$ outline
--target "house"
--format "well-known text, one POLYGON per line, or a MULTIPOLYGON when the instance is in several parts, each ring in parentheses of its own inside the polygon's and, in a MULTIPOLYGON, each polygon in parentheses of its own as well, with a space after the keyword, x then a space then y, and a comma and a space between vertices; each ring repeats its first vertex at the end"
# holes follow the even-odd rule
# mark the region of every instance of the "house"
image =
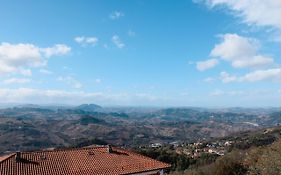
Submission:
POLYGON ((153 143, 149 146, 152 148, 158 148, 162 147, 162 143, 153 143))
POLYGON ((5 157, 0 157, 0 175, 122 175, 161 175, 166 169, 170 168, 170 164, 163 163, 130 151, 116 147, 106 146, 101 147, 81 148, 69 149, 26 152, 19 152, 4 156, 5 157))
POLYGON ((211 153, 215 153, 215 150, 213 149, 209 149, 208 152, 211 153))

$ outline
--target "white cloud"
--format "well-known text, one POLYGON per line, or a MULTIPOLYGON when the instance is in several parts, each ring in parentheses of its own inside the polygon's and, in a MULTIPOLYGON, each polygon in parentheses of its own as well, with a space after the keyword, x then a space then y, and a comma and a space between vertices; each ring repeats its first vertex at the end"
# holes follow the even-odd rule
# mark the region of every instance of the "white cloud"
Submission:
POLYGON ((74 78, 70 76, 61 76, 57 78, 57 81, 63 82, 71 86, 72 87, 77 89, 82 88, 83 85, 77 80, 74 78))
POLYGON ((112 12, 109 16, 110 19, 115 20, 119 19, 120 18, 125 16, 123 12, 117 11, 113 11, 115 12, 112 12))
POLYGON ((26 78, 9 78, 11 79, 7 79, 3 80, 3 84, 22 84, 31 82, 31 80, 26 78))
POLYGON ((31 75, 32 73, 31 69, 29 68, 41 67, 46 65, 49 57, 57 55, 63 55, 69 52, 70 52, 71 48, 65 45, 61 44, 54 45, 53 47, 43 48, 41 48, 32 44, 24 43, 15 44, 5 43, 1 43, 0 48, 0 74, 5 74, 16 73, 24 75, 31 75))
POLYGON ((271 64, 274 62, 273 58, 266 56, 265 56, 258 54, 259 47, 259 43, 257 40, 250 38, 240 36, 236 34, 226 34, 222 36, 223 41, 219 44, 215 45, 214 49, 211 51, 210 56, 222 59, 223 60, 231 62, 231 63, 234 68, 254 68, 266 66, 271 64))
MULTIPOLYGON (((222 36, 222 42, 216 45, 212 50, 210 54, 210 57, 216 58, 227 61, 231 63, 232 67, 237 68, 255 68, 255 71, 253 71, 241 76, 231 75, 225 72, 221 72, 220 77, 223 83, 236 82, 254 82, 267 80, 277 82, 281 81, 281 77, 280 68, 272 68, 274 61, 272 57, 262 55, 258 52, 260 48, 260 45, 258 41, 254 39, 240 36, 236 34, 226 34, 222 36), (263 69, 256 69, 261 68, 263 69)), ((215 66, 217 62, 213 62, 206 60, 208 61, 197 62, 197 69, 201 71, 215 66)))
POLYGON ((209 59, 209 60, 197 62, 196 65, 196 66, 199 71, 203 71, 214 67, 220 62, 216 59, 209 59))
POLYGON ((256 54, 257 51, 259 47, 259 44, 257 40, 250 38, 243 37, 236 34, 229 34, 229 33, 221 36, 222 40, 222 42, 216 45, 215 46, 212 51, 210 55, 215 57, 219 57, 225 60, 230 61, 240 58, 249 57, 251 57, 256 54))
POLYGON ((17 89, 0 89, 0 98, 5 100, 8 103, 40 103, 38 104, 47 103, 64 103, 69 104, 73 103, 88 102, 92 101, 97 98, 100 98, 101 94, 99 93, 87 93, 79 91, 70 92, 66 91, 58 90, 43 90, 39 89, 23 88, 19 88, 17 89))
POLYGON ((74 40, 78 43, 82 43, 84 41, 85 37, 81 36, 77 37, 75 37, 74 40))
POLYGON ((25 76, 31 76, 32 75, 32 71, 29 69, 24 69, 20 68, 19 71, 19 73, 25 76))
POLYGON ((44 48, 39 49, 43 52, 43 53, 45 56, 45 57, 49 58, 49 57, 57 55, 56 56, 64 55, 70 52, 71 50, 71 48, 66 45, 62 44, 57 44, 52 47, 44 48))
POLYGON ((41 57, 40 49, 37 47, 31 44, 18 44, 14 45, 7 43, 1 43, 0 48, 0 73, 16 73, 27 74, 26 66, 27 67, 37 67, 45 64, 45 60, 41 57))
POLYGON ((98 42, 99 41, 97 37, 91 37, 77 36, 79 37, 75 37, 74 40, 78 43, 84 46, 89 45, 96 46, 98 42))
POLYGON ((43 74, 47 74, 48 75, 53 74, 53 72, 47 69, 40 69, 39 72, 43 74))
POLYGON ((220 76, 222 81, 225 83, 227 83, 237 81, 237 77, 236 76, 232 76, 227 73, 228 72, 221 72, 220 76))
POLYGON ((83 103, 95 103, 103 105, 103 104, 124 105, 140 104, 144 105, 151 104, 155 104, 156 101, 162 103, 168 100, 167 99, 160 97, 155 96, 145 93, 130 94, 126 93, 120 93, 114 94, 98 92, 71 91, 57 90, 44 90, 40 89, 24 88, 10 89, 0 88, 0 99, 5 99, 5 103, 25 103, 48 104, 75 104, 75 105, 83 103))
POLYGON ((235 60, 232 62, 232 66, 236 68, 243 68, 248 67, 252 68, 264 66, 272 64, 274 62, 273 58, 265 56, 259 55, 256 55, 249 59, 251 60, 243 60, 241 59, 235 60))
POLYGON ((247 74, 242 77, 239 78, 240 81, 245 81, 252 82, 265 80, 278 81, 278 82, 281 81, 281 69, 279 68, 274 68, 276 69, 259 70, 252 72, 251 72, 247 74))
POLYGON ((262 70, 257 70, 246 74, 242 76, 237 76, 229 75, 228 73, 224 72, 221 73, 221 77, 222 81, 226 83, 233 82, 252 82, 263 81, 267 80, 277 82, 281 82, 281 68, 274 68, 270 69, 262 70))
POLYGON ((208 3, 211 7, 220 6, 224 6, 235 12, 236 16, 242 18, 243 22, 248 24, 250 25, 263 26, 267 26, 281 29, 281 22, 280 18, 281 14, 281 1, 279 0, 202 0, 208 3))
POLYGON ((118 35, 114 35, 113 37, 112 35, 112 41, 117 47, 121 49, 122 48, 126 45, 123 43, 118 35))

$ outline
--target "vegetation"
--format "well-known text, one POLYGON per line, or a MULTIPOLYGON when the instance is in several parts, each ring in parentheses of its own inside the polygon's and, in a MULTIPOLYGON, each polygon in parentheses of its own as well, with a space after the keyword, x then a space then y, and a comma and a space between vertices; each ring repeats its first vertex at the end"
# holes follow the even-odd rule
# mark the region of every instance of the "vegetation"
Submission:
POLYGON ((171 164, 171 168, 170 171, 173 172, 173 171, 180 172, 192 167, 197 167, 207 165, 215 161, 218 156, 213 154, 205 154, 199 158, 198 159, 194 159, 189 156, 187 156, 183 154, 178 154, 170 147, 166 147, 162 148, 155 148, 137 149, 136 151, 139 153, 157 160, 165 162, 171 164))
POLYGON ((86 125, 98 123, 106 123, 102 120, 97 118, 95 118, 91 116, 86 116, 88 115, 81 117, 79 120, 80 124, 82 125, 86 125))
MULTIPOLYGON (((182 145, 179 147, 175 148, 171 146, 166 146, 158 148, 145 148, 139 149, 139 153, 171 164, 172 166, 171 170, 169 174, 174 175, 279 175, 281 172, 281 127, 275 127, 273 128, 262 129, 254 132, 245 132, 223 138, 218 138, 214 140, 211 140, 207 143, 221 143, 230 142, 233 144, 224 148, 228 150, 224 156, 219 156, 215 154, 203 153, 198 157, 191 158, 191 155, 187 156, 180 150, 187 149, 190 144, 186 145, 182 145)), ((197 149, 202 149, 206 143, 201 144, 197 149)))
MULTIPOLYGON (((232 110, 213 110, 198 108, 176 108, 162 109, 154 108, 150 109, 146 108, 102 108, 93 104, 88 105, 83 105, 76 107, 61 107, 57 106, 43 107, 32 105, 4 109, 0 109, 0 154, 6 151, 26 150, 30 150, 54 147, 69 147, 76 144, 76 141, 81 138, 95 138, 114 145, 130 147, 136 147, 150 144, 154 142, 167 143, 178 141, 195 141, 199 139, 209 139, 213 137, 223 137, 232 133, 241 131, 258 129, 258 127, 249 123, 256 123, 262 126, 267 125, 271 126, 279 121, 279 113, 275 111, 273 115, 268 111, 265 116, 258 117, 258 113, 245 109, 238 113, 238 109, 232 110)), ((257 145, 261 142, 273 143, 274 138, 268 138, 264 140, 255 140, 257 145)), ((248 145, 241 144, 241 147, 248 148, 248 145)))
POLYGON ((93 145, 107 145, 107 142, 104 141, 99 139, 93 138, 80 138, 75 142, 77 143, 70 147, 78 148, 85 147, 93 145))
POLYGON ((54 107, 47 109, 33 106, 16 108, 0 109, 0 154, 6 151, 44 149, 42 148, 82 147, 95 144, 113 144, 118 146, 135 147, 145 149, 137 149, 138 152, 164 162, 170 163, 172 166, 170 174, 175 175, 273 175, 281 173, 281 141, 277 141, 281 138, 281 126, 279 126, 281 112, 268 110, 261 112, 262 114, 253 110, 239 109, 210 110, 198 108, 141 109, 129 108, 118 108, 108 109, 93 105, 84 105, 74 108, 58 108, 54 107), (191 146, 186 149, 181 149, 189 144, 184 145, 185 140, 189 143, 202 142, 202 145, 191 146), (159 143, 164 146, 160 148, 154 148, 148 147, 153 143, 159 143), (218 156, 220 149, 216 148, 222 148, 221 152, 227 151, 227 154, 223 156, 218 156), (206 148, 210 148, 217 149, 214 153, 210 154, 206 148), (173 141, 178 141, 179 150, 173 145, 173 141), (231 146, 224 147, 225 143, 231 143, 231 146), (211 147, 207 147, 207 143, 211 143, 211 147), (255 132, 248 131, 253 129, 255 132))
POLYGON ((281 139, 273 144, 265 147, 257 147, 251 148, 247 150, 236 150, 225 156, 220 157, 212 164, 195 168, 188 169, 183 172, 176 172, 171 174, 177 175, 175 174, 192 175, 279 175, 281 171, 281 139))

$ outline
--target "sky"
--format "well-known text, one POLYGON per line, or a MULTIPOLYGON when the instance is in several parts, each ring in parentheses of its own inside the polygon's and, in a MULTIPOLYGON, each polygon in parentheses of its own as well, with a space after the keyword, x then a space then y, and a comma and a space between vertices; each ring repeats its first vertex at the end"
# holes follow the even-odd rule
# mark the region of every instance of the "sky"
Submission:
POLYGON ((280 64, 281 50, 281 0, 275 0, 158 0, 84 0, 80 1, 72 0, 44 0, 0 0, 0 103, 66 104, 71 105, 76 105, 84 103, 94 103, 106 106, 187 106, 210 107, 266 107, 281 106, 281 68, 280 64))

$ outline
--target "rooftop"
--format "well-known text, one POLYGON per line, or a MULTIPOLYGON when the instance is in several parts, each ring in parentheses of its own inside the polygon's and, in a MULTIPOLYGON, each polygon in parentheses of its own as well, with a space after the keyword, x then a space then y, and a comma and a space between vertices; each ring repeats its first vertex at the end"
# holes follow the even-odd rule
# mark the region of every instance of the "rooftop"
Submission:
POLYGON ((4 157, 0 157, 0 174, 3 175, 70 175, 109 175, 130 174, 170 168, 170 165, 135 153, 124 149, 113 147, 109 153, 107 147, 93 147, 91 148, 65 149, 61 150, 26 152, 22 152, 18 154, 11 154, 4 157))

